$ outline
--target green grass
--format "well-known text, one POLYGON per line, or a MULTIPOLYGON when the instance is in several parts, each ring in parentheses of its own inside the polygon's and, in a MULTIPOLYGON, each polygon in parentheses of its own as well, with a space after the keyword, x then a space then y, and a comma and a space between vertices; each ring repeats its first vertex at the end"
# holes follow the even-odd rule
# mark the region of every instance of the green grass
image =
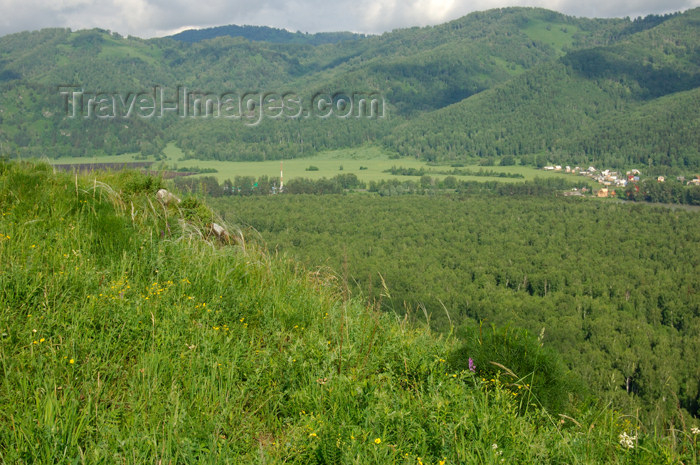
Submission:
POLYGON ((527 36, 534 40, 542 42, 551 46, 555 49, 563 56, 565 52, 565 48, 570 47, 573 43, 573 37, 580 29, 573 25, 564 23, 556 24, 539 20, 529 20, 527 27, 521 29, 527 36))
MULTIPOLYGON (((322 152, 311 157, 283 160, 284 180, 303 177, 312 179, 331 178, 339 174, 352 173, 365 182, 396 178, 403 180, 418 179, 414 177, 398 176, 383 172, 395 166, 439 171, 452 169, 449 165, 439 166, 431 166, 422 161, 411 158, 391 159, 391 154, 376 146, 362 146, 364 147, 342 149, 322 152), (306 171, 312 165, 318 168, 318 171, 306 171)), ((203 175, 216 177, 219 182, 239 176, 252 176, 257 178, 264 175, 277 179, 280 174, 280 160, 240 162, 192 159, 182 160, 184 154, 176 145, 169 143, 163 151, 166 157, 164 161, 168 166, 186 167, 215 168, 217 173, 203 175)), ((543 178, 557 177, 571 180, 579 178, 560 173, 540 170, 529 166, 493 166, 485 167, 474 165, 468 165, 460 168, 475 171, 481 169, 502 172, 522 174, 524 178, 508 178, 477 176, 455 176, 459 179, 477 181, 521 182, 532 180, 536 177, 543 178)), ((140 161, 137 153, 114 156, 78 157, 64 157, 54 160, 44 160, 53 163, 65 164, 96 163, 118 163, 140 161)), ((441 180, 445 175, 427 173, 441 180)))
POLYGON ((513 63, 509 63, 505 60, 494 55, 491 59, 498 64, 500 68, 507 72, 510 76, 516 76, 523 73, 526 69, 524 67, 518 64, 513 63))
POLYGON ((52 164, 80 164, 103 163, 122 163, 138 161, 151 161, 153 160, 143 160, 140 153, 126 153, 128 154, 114 155, 106 155, 87 157, 63 157, 53 159, 45 158, 39 161, 52 164))
POLYGON ((116 38, 103 36, 105 41, 102 45, 100 52, 98 56, 105 59, 130 59, 137 58, 155 66, 160 58, 160 53, 151 48, 147 45, 140 43, 136 44, 134 41, 126 42, 122 40, 117 40, 116 38))
POLYGON ((128 172, 90 178, 51 174, 50 167, 0 163, 0 382, 0 463, 128 463, 214 464, 243 463, 428 463, 697 463, 697 436, 684 429, 667 438, 636 430, 634 421, 608 408, 591 407, 569 412, 572 419, 547 413, 517 380, 483 379, 468 371, 456 371, 446 360, 461 343, 454 336, 436 337, 425 327, 414 327, 361 301, 344 299, 342 281, 329 272, 310 273, 285 258, 272 256, 239 238, 237 245, 222 245, 206 235, 207 223, 218 219, 195 198, 165 208, 153 199, 161 181, 128 172), (617 441, 622 431, 640 435, 634 449, 623 448, 617 441))

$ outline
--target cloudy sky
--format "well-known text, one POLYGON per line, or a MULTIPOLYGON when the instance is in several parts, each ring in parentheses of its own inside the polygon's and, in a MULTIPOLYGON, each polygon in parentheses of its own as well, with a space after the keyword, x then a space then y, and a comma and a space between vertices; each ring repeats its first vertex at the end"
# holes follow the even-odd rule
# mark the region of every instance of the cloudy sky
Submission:
POLYGON ((577 16, 594 17, 633 17, 684 10, 700 6, 700 0, 424 0, 212 0, 202 1, 180 0, 0 0, 0 35, 49 27, 69 27, 75 30, 96 27, 145 38, 166 35, 186 29, 231 24, 264 25, 308 32, 347 30, 355 32, 379 33, 397 28, 441 23, 464 15, 470 12, 505 6, 538 6, 577 16))

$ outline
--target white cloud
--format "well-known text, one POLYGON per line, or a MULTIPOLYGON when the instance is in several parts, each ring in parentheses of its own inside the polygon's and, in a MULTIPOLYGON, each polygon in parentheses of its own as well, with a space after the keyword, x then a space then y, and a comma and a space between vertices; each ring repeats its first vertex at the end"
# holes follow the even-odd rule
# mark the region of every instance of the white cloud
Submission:
POLYGON ((0 0, 0 35, 27 30, 33 30, 48 27, 69 27, 76 29, 97 27, 142 37, 153 37, 182 30, 186 27, 206 27, 229 24, 245 24, 264 25, 311 32, 346 30, 361 32, 377 33, 401 27, 420 26, 445 22, 475 11, 507 6, 538 6, 577 16, 598 17, 633 17, 682 10, 700 6, 700 0, 624 0, 620 1, 596 0, 585 2, 578 0, 325 0, 259 0, 252 2, 243 0, 194 2, 186 0, 0 0))

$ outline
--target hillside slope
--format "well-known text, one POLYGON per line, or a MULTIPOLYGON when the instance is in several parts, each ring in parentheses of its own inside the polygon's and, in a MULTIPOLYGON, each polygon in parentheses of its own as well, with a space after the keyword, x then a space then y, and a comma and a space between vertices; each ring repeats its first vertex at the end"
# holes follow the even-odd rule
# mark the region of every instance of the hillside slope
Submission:
POLYGON ((536 384, 506 376, 481 379, 482 366, 460 371, 454 361, 473 349, 454 338, 436 338, 426 329, 412 327, 357 301, 346 301, 333 275, 308 274, 293 263, 267 255, 249 245, 221 245, 206 236, 206 224, 214 219, 207 207, 192 198, 166 208, 152 198, 161 181, 132 173, 85 178, 51 174, 50 167, 0 163, 0 362, 3 374, 0 395, 0 460, 5 463, 478 463, 659 463, 661 459, 697 463, 696 434, 689 429, 666 439, 635 428, 635 422, 607 408, 568 409, 568 417, 559 417, 538 408, 536 384))
POLYGON ((261 26, 248 26, 229 25, 216 27, 197 29, 189 29, 167 37, 184 42, 197 42, 223 36, 240 37, 253 41, 258 41, 278 43, 286 43, 319 45, 339 42, 345 40, 352 40, 364 37, 364 35, 347 32, 309 34, 298 31, 293 33, 283 29, 261 26))
POLYGON ((193 156, 228 159, 275 158, 305 155, 329 147, 347 147, 381 139, 386 132, 385 124, 373 124, 361 119, 319 118, 268 121, 267 127, 248 127, 241 121, 183 118, 66 118, 66 102, 60 89, 120 95, 128 102, 130 93, 153 93, 153 86, 161 86, 174 96, 177 86, 212 94, 234 93, 293 92, 304 100, 306 109, 312 109, 312 97, 318 92, 378 92, 387 100, 389 125, 456 102, 504 82, 540 64, 560 57, 566 51, 607 44, 623 34, 628 24, 622 20, 593 20, 574 18, 542 9, 509 8, 471 14, 441 26, 397 30, 386 34, 321 45, 251 41, 238 37, 223 36, 188 44, 168 38, 147 40, 121 36, 98 29, 72 32, 64 29, 49 29, 0 37, 0 106, 1 112, 0 151, 15 156, 49 156, 110 154, 139 151, 149 155, 159 152, 168 140, 173 140, 193 156), (338 139, 333 136, 338 130, 349 135, 338 139))
POLYGON ((144 40, 97 29, 82 31, 49 29, 0 37, 0 153, 15 157, 93 156, 140 152, 145 156, 159 156, 168 142, 174 142, 191 158, 226 160, 264 160, 309 156, 324 150, 378 144, 400 155, 447 161, 513 155, 532 165, 539 154, 545 163, 600 164, 617 168, 637 168, 640 161, 658 171, 691 174, 700 167, 696 106, 683 103, 686 93, 700 88, 699 9, 666 16, 651 16, 634 20, 576 18, 537 8, 504 8, 475 13, 435 27, 401 29, 384 34, 314 45, 310 41, 279 38, 268 29, 261 30, 262 41, 224 35, 190 43, 167 38, 144 40), (380 107, 373 117, 360 115, 360 97, 375 96, 380 107), (145 111, 128 112, 137 95, 146 100, 145 111), (170 108, 178 100, 178 112, 161 112, 161 108, 170 108), (192 94, 185 105, 185 88, 192 94), (672 113, 674 118, 657 116, 672 113))
POLYGON ((596 163, 617 167, 645 164, 679 167, 692 170, 700 167, 700 122, 694 102, 700 83, 700 48, 697 41, 700 22, 700 8, 674 17, 652 28, 626 36, 612 44, 570 51, 555 63, 545 63, 505 83, 446 108, 425 114, 397 128, 384 142, 401 153, 433 159, 444 159, 544 153, 548 161, 581 165, 596 163))

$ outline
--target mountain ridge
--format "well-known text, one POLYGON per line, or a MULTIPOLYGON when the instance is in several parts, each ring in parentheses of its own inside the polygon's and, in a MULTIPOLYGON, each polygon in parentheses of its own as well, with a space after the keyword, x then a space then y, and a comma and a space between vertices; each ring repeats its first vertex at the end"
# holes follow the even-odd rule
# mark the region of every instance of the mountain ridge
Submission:
POLYGON ((280 43, 290 43, 316 45, 331 44, 341 41, 362 38, 367 35, 343 31, 333 32, 323 32, 310 34, 299 31, 293 32, 283 29, 265 26, 239 25, 232 24, 198 29, 189 29, 164 37, 186 42, 197 42, 223 36, 240 37, 253 41, 280 43))
MULTIPOLYGON (((512 7, 473 13, 443 25, 404 29, 332 43, 318 44, 288 42, 305 34, 284 32, 280 43, 225 36, 190 43, 168 38, 150 39, 126 38, 97 29, 74 32, 60 28, 0 37, 0 107, 4 125, 0 129, 0 151, 9 156, 115 154, 138 151, 147 155, 159 153, 168 141, 175 142, 191 157, 237 160, 307 156, 323 149, 350 147, 368 143, 380 145, 402 156, 416 156, 432 160, 472 160, 509 154, 527 159, 541 154, 555 162, 613 162, 623 167, 636 162, 630 153, 608 153, 614 145, 594 146, 569 136, 576 130, 600 126, 599 121, 625 120, 642 104, 672 93, 689 91, 699 86, 698 55, 698 9, 664 16, 650 16, 633 20, 575 18, 544 9, 512 7), (73 84, 94 92, 134 92, 159 86, 172 89, 179 85, 201 91, 266 92, 295 91, 309 110, 314 94, 358 91, 380 93, 386 101, 389 118, 381 124, 362 120, 329 118, 267 120, 255 127, 220 120, 171 118, 133 120, 127 127, 107 121, 67 119, 60 109, 64 106, 55 86, 73 84), (485 115, 465 128, 459 108, 468 115, 485 115), (560 93, 560 100, 551 111, 548 92, 560 93), (569 88, 552 79, 551 72, 567 80, 569 88), (511 94, 507 101, 497 97, 504 90, 511 94), (513 121, 505 128, 500 121, 513 121), (428 145, 422 138, 435 140, 428 145)), ((700 155, 694 139, 687 141, 669 138, 665 153, 657 143, 644 145, 645 159, 653 158, 656 170, 695 170, 700 164, 700 155)), ((696 120, 688 113, 689 134, 698 129, 696 120)), ((629 127, 630 137, 645 137, 644 131, 629 127)), ((657 124, 662 133, 669 133, 660 120, 657 124)))

